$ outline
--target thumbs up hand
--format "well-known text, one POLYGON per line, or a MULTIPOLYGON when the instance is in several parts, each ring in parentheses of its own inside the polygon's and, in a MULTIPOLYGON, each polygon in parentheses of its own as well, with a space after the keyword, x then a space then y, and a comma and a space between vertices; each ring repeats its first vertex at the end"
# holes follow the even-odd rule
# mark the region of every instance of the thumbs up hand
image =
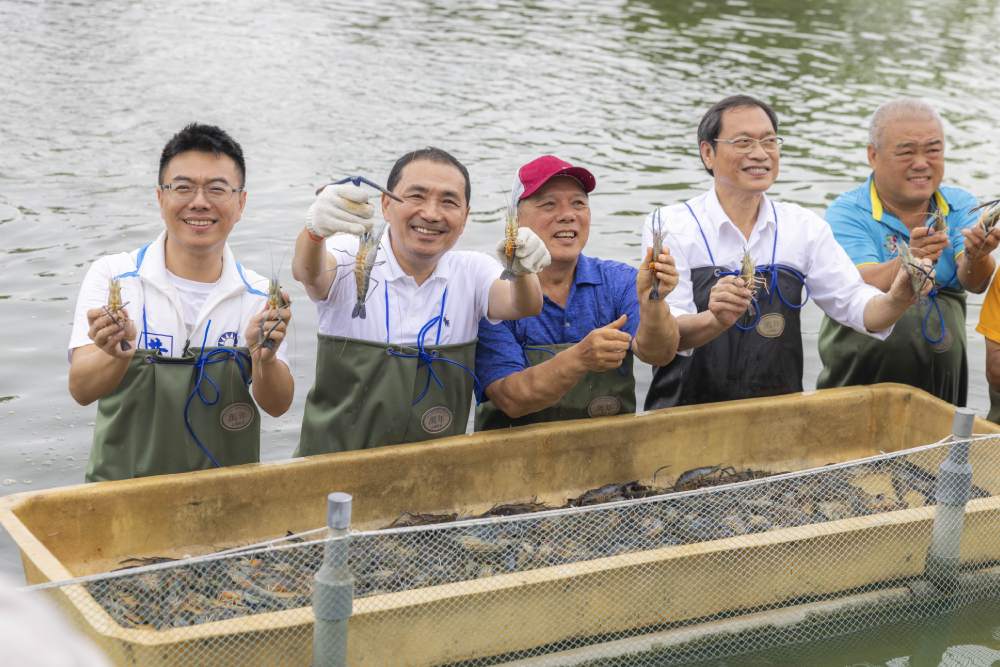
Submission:
POLYGON ((605 326, 592 331, 582 340, 570 349, 574 352, 582 370, 600 372, 618 368, 621 364, 631 346, 632 336, 628 333, 621 330, 628 320, 627 315, 622 314, 619 318, 605 326))

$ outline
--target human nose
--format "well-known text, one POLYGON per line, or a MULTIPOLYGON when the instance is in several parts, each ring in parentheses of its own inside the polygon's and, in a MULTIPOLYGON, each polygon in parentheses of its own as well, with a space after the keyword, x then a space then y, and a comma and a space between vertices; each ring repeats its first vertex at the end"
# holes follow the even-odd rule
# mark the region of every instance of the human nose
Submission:
POLYGON ((194 187, 194 194, 188 204, 189 207, 196 208, 207 208, 211 206, 206 196, 205 186, 199 185, 194 187))
POLYGON ((440 220, 442 216, 442 207, 439 201, 432 197, 428 197, 423 203, 421 207, 420 214, 425 220, 432 221, 440 220))
POLYGON ((752 139, 753 142, 750 151, 748 155, 755 159, 768 158, 770 154, 768 152, 764 147, 763 140, 759 139, 752 139))
POLYGON ((930 168, 930 162, 925 152, 921 151, 916 151, 914 155, 913 161, 911 164, 911 169, 921 171, 930 168))

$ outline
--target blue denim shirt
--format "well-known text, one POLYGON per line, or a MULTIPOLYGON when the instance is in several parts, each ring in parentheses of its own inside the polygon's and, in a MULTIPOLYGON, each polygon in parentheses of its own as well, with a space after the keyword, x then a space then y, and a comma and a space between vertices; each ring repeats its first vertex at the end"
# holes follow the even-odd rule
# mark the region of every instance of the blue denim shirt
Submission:
POLYGON ((484 389, 494 382, 529 367, 523 347, 579 342, 593 330, 607 325, 625 314, 629 318, 622 329, 634 337, 639 326, 639 309, 635 285, 637 270, 621 262, 592 258, 580 254, 565 308, 545 297, 542 311, 539 315, 514 321, 503 321, 493 326, 485 318, 480 321, 476 357, 476 372, 480 385, 484 389))

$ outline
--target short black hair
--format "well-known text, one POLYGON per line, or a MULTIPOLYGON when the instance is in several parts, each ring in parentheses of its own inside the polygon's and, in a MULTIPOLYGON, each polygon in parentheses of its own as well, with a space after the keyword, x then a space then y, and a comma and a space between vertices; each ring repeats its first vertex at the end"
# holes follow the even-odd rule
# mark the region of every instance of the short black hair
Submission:
MULTIPOLYGON (((712 106, 703 116, 699 124, 697 136, 700 156, 700 147, 703 142, 714 144, 721 130, 722 118, 725 111, 736 108, 745 107, 757 107, 763 110, 770 120, 776 134, 778 130, 778 121, 776 113, 766 102, 748 95, 734 95, 725 98, 712 106)), ((710 175, 714 175, 712 170, 705 165, 703 160, 703 165, 710 175)))
POLYGON ((393 191, 400 179, 404 168, 413 161, 424 160, 451 165, 457 168, 464 178, 466 203, 468 207, 471 197, 471 184, 468 170, 460 161, 448 152, 436 147, 428 146, 428 147, 408 152, 397 160, 390 171, 387 182, 387 189, 393 191))
POLYGON ((162 185, 164 173, 170 161, 179 154, 192 150, 217 155, 225 155, 231 158, 235 163, 239 173, 241 188, 245 185, 246 171, 242 148, 230 135, 217 126, 195 123, 190 123, 170 139, 165 145, 161 154, 159 166, 158 181, 162 185))

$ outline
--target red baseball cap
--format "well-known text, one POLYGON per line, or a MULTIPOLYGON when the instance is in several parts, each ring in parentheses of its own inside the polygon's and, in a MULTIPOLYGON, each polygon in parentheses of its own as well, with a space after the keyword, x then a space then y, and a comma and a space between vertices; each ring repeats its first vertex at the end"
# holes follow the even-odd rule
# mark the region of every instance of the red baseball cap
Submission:
POLYGON ((593 191, 596 186, 596 180, 592 173, 585 168, 575 166, 553 155, 544 155, 525 164, 518 170, 515 180, 514 187, 515 201, 520 201, 531 196, 553 177, 561 175, 569 176, 578 181, 587 193, 593 191))

